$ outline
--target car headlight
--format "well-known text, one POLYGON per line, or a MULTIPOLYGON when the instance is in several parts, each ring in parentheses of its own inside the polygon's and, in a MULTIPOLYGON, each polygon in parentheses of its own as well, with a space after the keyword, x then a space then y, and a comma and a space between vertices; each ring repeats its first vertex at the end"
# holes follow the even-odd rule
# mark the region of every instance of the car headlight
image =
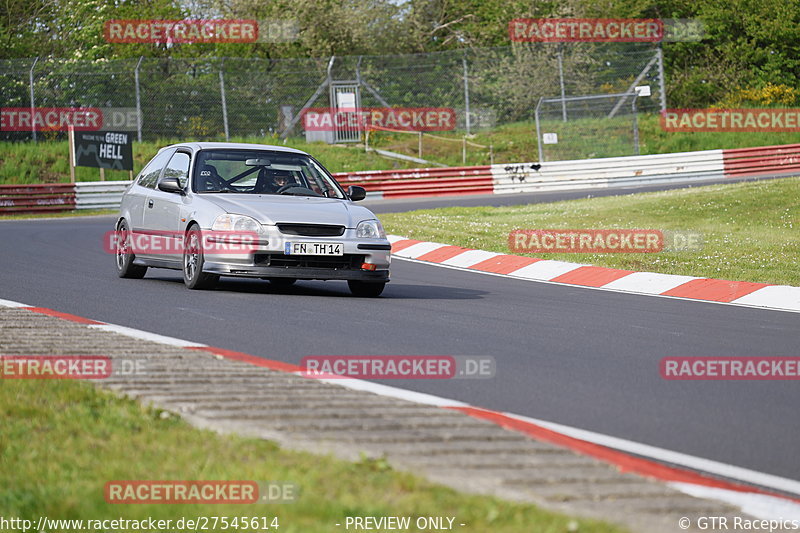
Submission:
POLYGON ((261 233, 261 225, 254 219, 248 216, 231 214, 224 214, 218 216, 215 220, 212 226, 212 230, 219 231, 231 231, 250 232, 261 233))
POLYGON ((356 232, 356 238, 385 238, 386 235, 381 223, 377 220, 366 220, 361 222, 357 225, 356 232))

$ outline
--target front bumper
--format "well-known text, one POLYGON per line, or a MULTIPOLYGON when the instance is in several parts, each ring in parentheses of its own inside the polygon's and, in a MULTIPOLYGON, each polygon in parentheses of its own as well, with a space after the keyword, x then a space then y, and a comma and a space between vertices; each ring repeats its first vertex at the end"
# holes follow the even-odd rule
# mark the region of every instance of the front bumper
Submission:
POLYGON ((349 269, 339 269, 296 267, 269 267, 254 265, 248 265, 224 263, 205 261, 203 269, 204 272, 227 276, 269 278, 292 278, 302 280, 354 280, 376 282, 389 282, 389 270, 377 270, 373 271, 349 269))
POLYGON ((268 278, 291 278, 303 280, 353 280, 377 282, 385 282, 389 280, 389 270, 391 259, 391 244, 386 239, 355 239, 354 230, 346 230, 343 235, 332 237, 312 237, 282 234, 274 227, 265 227, 257 246, 246 253, 206 253, 203 269, 204 272, 228 276, 268 278), (343 256, 289 255, 285 254, 286 244, 290 243, 315 242, 341 243, 343 256), (365 264, 369 265, 369 270, 361 267, 365 264))

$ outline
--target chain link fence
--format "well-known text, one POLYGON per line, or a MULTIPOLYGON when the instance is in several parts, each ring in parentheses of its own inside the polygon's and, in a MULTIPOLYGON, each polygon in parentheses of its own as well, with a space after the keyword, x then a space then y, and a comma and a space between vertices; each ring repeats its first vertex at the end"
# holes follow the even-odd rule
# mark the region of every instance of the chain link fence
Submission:
MULTIPOLYGON (((300 112, 305 107, 325 108, 332 106, 330 86, 345 82, 358 86, 361 107, 442 107, 456 110, 456 130, 469 133, 513 122, 533 122, 538 99, 631 92, 633 85, 651 85, 653 95, 637 101, 638 112, 656 112, 665 107, 658 47, 639 43, 520 43, 507 47, 485 48, 408 55, 289 59, 237 58, 145 58, 87 61, 48 58, 0 60, 0 100, 2 107, 82 107, 138 109, 140 122, 136 136, 141 140, 172 139, 218 140, 233 137, 302 136, 304 132, 300 112)), ((62 131, 0 131, 1 139, 16 140, 65 138, 62 131)), ((601 143, 606 136, 600 126, 596 139, 601 143)))

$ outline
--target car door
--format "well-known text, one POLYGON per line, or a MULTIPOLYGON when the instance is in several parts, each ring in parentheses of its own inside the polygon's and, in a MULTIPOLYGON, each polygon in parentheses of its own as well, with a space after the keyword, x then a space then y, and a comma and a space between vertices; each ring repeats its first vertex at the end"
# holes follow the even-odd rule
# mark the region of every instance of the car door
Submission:
POLYGON ((185 188, 188 182, 191 155, 188 150, 178 149, 171 157, 162 172, 154 188, 148 190, 146 205, 143 218, 143 226, 146 231, 165 236, 164 243, 164 254, 157 254, 161 260, 181 262, 181 256, 179 252, 182 234, 181 218, 185 218, 185 206, 188 198, 182 194, 163 191, 158 188, 158 183, 167 178, 177 178, 180 184, 185 188))
POLYGON ((130 229, 135 232, 142 229, 142 225, 145 205, 149 190, 153 188, 156 182, 168 160, 173 150, 166 150, 156 155, 141 171, 128 190, 125 192, 121 206, 121 213, 128 221, 130 229))

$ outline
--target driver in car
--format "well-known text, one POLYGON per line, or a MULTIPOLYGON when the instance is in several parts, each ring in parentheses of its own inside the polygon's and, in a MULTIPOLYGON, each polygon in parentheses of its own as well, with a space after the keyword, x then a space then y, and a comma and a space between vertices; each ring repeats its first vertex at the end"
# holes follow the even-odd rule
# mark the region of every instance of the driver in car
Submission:
POLYGON ((291 176, 288 172, 282 171, 273 171, 273 174, 271 182, 271 188, 273 193, 279 191, 283 187, 290 185, 294 185, 295 183, 291 176))

